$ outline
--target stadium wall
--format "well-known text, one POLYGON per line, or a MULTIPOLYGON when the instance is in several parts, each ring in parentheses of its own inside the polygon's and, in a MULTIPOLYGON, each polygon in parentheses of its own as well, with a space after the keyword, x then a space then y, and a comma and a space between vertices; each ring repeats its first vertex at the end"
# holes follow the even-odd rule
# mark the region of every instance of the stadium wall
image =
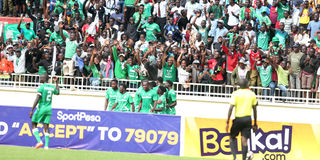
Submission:
MULTIPOLYGON (((259 102, 258 113, 258 120, 262 121, 281 122, 304 123, 320 123, 320 119, 318 117, 320 114, 320 106, 315 105, 281 104, 275 104, 259 102)), ((184 96, 177 96, 178 104, 176 108, 177 112, 177 115, 184 116, 206 118, 212 118, 225 119, 227 116, 228 108, 229 106, 226 99, 210 98, 206 97, 184 96)), ((53 108, 70 109, 91 110, 102 111, 104 107, 105 99, 104 100, 105 92, 79 92, 62 90, 61 95, 53 97, 53 108)), ((36 96, 36 90, 34 89, 0 88, 0 96, 1 98, 0 105, 15 106, 32 106, 33 103, 36 96)))
MULTIPOLYGON (((227 114, 228 104, 222 100, 215 98, 180 96, 178 97, 177 116, 111 112, 98 112, 103 110, 104 98, 104 93, 96 92, 77 92, 62 91, 62 95, 54 97, 51 131, 51 148, 63 148, 141 153, 150 153, 196 157, 209 157, 223 159, 230 158, 231 154, 228 139, 228 134, 225 130, 225 118, 227 114)), ((258 119, 259 131, 251 134, 251 138, 248 143, 250 152, 255 154, 255 158, 267 160, 272 159, 280 160, 289 159, 317 159, 320 155, 320 131, 319 108, 315 106, 308 106, 288 104, 274 104, 260 103, 258 113, 258 119)), ((32 146, 35 141, 30 129, 30 120, 27 115, 35 97, 35 89, 7 89, 0 89, 1 102, 0 107, 0 144, 26 146, 32 146)), ((238 140, 237 152, 241 154, 241 145, 238 140)))

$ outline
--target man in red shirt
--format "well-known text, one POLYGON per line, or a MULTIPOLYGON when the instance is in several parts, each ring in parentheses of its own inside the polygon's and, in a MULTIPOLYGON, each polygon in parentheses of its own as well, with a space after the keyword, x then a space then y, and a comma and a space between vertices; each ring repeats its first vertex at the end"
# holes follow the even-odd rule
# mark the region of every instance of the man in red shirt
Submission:
POLYGON ((227 56, 227 81, 226 81, 229 86, 231 83, 231 75, 234 69, 237 65, 240 57, 243 57, 243 55, 237 52, 236 47, 234 43, 231 44, 230 49, 227 48, 225 44, 226 44, 226 40, 224 40, 222 45, 222 49, 223 51, 227 56))
POLYGON ((251 70, 250 79, 250 86, 261 86, 261 82, 259 74, 257 70, 253 67, 256 59, 258 60, 257 62, 257 66, 261 66, 262 65, 261 60, 261 53, 262 53, 259 49, 258 51, 257 45, 255 42, 252 46, 252 49, 248 50, 247 53, 249 54, 251 70))
POLYGON ((218 51, 217 50, 214 54, 214 55, 213 59, 208 60, 209 70, 210 68, 213 72, 212 78, 213 82, 213 84, 223 84, 224 82, 224 78, 223 76, 225 68, 225 60, 224 62, 220 55, 218 51))

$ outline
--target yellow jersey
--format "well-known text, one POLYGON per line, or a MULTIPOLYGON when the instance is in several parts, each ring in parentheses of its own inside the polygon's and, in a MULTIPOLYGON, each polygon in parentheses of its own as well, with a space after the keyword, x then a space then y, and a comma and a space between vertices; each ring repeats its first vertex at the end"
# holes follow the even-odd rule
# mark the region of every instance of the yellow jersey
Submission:
POLYGON ((238 90, 233 92, 231 96, 231 100, 230 104, 235 106, 235 117, 240 117, 251 116, 252 114, 252 106, 257 105, 257 102, 255 93, 248 89, 238 89, 238 90))

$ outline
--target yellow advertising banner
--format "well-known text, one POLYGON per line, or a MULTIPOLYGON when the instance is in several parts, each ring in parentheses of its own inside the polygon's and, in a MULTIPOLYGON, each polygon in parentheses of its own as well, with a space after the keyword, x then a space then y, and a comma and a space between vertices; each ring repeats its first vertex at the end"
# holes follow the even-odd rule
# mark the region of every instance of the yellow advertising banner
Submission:
MULTIPOLYGON (((283 123, 279 122, 258 122, 259 129, 254 134, 251 130, 251 137, 248 141, 249 152, 253 154, 254 159, 261 160, 318 160, 320 156, 320 124, 283 123)), ((185 120, 185 131, 184 152, 184 156, 197 157, 203 157, 219 159, 232 159, 231 150, 229 144, 229 134, 225 131, 226 124, 226 120, 222 119, 191 118, 190 118, 188 116, 185 120)), ((241 147, 240 134, 237 140, 237 159, 242 159, 241 154, 241 147)))

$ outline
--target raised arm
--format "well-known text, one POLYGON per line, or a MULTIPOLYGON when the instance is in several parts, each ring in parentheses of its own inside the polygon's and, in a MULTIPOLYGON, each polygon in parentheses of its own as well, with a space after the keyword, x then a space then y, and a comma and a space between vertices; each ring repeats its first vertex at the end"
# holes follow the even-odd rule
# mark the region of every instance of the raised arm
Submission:
POLYGON ((23 16, 20 20, 20 21, 17 27, 18 31, 21 32, 21 27, 20 27, 22 22, 24 19, 24 18, 23 16))
POLYGON ((65 42, 66 38, 63 33, 63 23, 60 23, 59 25, 60 31, 60 35, 65 42))

